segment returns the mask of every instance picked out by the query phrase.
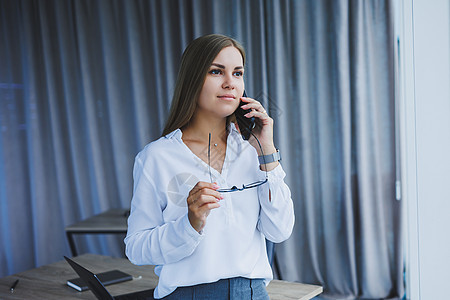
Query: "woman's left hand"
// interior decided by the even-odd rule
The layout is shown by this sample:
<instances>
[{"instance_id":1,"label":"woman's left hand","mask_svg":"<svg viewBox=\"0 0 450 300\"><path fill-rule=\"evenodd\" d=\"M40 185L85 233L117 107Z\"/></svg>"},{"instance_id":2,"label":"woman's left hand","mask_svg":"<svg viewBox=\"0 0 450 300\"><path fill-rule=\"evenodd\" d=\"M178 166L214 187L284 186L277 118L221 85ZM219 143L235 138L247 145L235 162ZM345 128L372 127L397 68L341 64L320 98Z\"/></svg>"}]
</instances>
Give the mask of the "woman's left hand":
<instances>
[{"instance_id":1,"label":"woman's left hand","mask_svg":"<svg viewBox=\"0 0 450 300\"><path fill-rule=\"evenodd\" d=\"M254 136L250 135L249 141L251 145L255 148L258 153L258 155L262 155L261 150L262 149L265 155L275 153L276 151L273 140L273 126L274 122L272 118L268 115L261 103L254 99L247 97L241 97L241 100L247 104L242 106L243 110L251 109L251 112L247 113L245 117L256 117L256 125L252 132L258 139L261 144L261 148L260 148Z\"/></svg>"}]
</instances>

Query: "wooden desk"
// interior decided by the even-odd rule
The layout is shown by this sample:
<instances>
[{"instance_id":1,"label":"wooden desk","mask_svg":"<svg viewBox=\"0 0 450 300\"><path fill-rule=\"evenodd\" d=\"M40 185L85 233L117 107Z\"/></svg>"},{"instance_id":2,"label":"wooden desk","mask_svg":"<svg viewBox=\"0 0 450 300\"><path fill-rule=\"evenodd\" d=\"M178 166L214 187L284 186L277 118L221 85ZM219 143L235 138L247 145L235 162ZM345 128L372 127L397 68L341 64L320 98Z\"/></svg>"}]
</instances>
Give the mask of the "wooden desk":
<instances>
[{"instance_id":1,"label":"wooden desk","mask_svg":"<svg viewBox=\"0 0 450 300\"><path fill-rule=\"evenodd\" d=\"M74 234L127 234L127 227L128 209L112 209L103 213L93 216L89 218L66 227L65 229L70 248L73 257L78 255L73 237Z\"/></svg>"},{"instance_id":2,"label":"wooden desk","mask_svg":"<svg viewBox=\"0 0 450 300\"><path fill-rule=\"evenodd\" d=\"M0 299L46 299L50 300L55 299L96 299L94 295L89 291L79 292L67 286L66 280L78 277L66 261L62 261L2 278L0 278ZM108 286L106 287L113 296L152 288L156 287L159 278L153 273L153 266L136 266L130 263L127 259L121 258L114 258L105 256L89 254L87 254L74 258L74 260L93 272L98 273L114 269L118 269L132 275L134 280ZM297 299L302 300L311 299L322 292L322 287L313 285L273 280L267 288L271 300L276 300ZM13 293L10 293L9 289L11 285L16 279L21 279Z\"/></svg>"}]
</instances>

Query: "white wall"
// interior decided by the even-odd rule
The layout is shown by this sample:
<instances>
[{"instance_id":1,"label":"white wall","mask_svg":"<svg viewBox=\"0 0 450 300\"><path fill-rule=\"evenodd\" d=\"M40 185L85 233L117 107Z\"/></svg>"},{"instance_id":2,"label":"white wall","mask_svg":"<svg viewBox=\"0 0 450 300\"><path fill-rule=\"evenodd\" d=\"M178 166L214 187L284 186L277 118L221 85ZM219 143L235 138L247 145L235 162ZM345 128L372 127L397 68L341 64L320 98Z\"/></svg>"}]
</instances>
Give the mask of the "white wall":
<instances>
[{"instance_id":1,"label":"white wall","mask_svg":"<svg viewBox=\"0 0 450 300\"><path fill-rule=\"evenodd\" d=\"M405 249L407 268L407 295L409 299L445 299L448 295L448 287L450 283L450 20L450 0L402 0L400 7L400 67L400 82L401 88L400 113L402 156L402 175L405 210L405 217L406 234Z\"/></svg>"}]
</instances>

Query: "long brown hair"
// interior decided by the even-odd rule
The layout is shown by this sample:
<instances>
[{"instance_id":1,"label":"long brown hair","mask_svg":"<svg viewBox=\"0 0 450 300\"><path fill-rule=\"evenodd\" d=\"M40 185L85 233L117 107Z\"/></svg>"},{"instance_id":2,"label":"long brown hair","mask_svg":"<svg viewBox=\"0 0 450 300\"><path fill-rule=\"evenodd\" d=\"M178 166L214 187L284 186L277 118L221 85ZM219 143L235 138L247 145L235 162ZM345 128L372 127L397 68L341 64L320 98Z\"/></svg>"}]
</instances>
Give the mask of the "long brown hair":
<instances>
[{"instance_id":1,"label":"long brown hair","mask_svg":"<svg viewBox=\"0 0 450 300\"><path fill-rule=\"evenodd\" d=\"M238 49L242 56L245 65L245 51L242 45L231 37L218 34L211 34L209 35L201 36L190 43L185 50L182 57L181 64L176 83L169 116L163 131L163 136L171 132L188 124L191 120L195 112L199 95L203 86L206 75L213 61L222 49L227 47L232 46Z\"/></svg>"}]
</instances>

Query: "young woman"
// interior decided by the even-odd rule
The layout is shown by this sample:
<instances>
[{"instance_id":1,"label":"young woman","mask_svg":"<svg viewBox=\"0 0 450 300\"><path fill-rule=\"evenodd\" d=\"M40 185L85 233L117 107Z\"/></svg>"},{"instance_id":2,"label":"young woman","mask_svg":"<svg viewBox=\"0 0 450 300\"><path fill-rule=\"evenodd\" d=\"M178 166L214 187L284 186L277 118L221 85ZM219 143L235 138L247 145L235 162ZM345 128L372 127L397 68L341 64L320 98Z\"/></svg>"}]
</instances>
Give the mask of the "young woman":
<instances>
[{"instance_id":1,"label":"young woman","mask_svg":"<svg viewBox=\"0 0 450 300\"><path fill-rule=\"evenodd\" d=\"M194 40L184 52L174 94L170 115L161 138L149 144L136 156L134 170L134 189L126 239L126 254L131 262L139 265L154 264L159 282L154 294L156 299L269 299L265 287L272 278L272 271L267 256L265 239L275 242L282 242L290 236L294 222L293 206L289 189L284 182L285 174L279 162L279 153L273 143L273 121L259 102L251 98L243 97L245 53L243 47L234 39L221 35L207 35ZM244 104L242 108L250 111L244 117L255 118L257 124L248 141L243 139L234 120L234 114L241 100Z\"/></svg>"}]
</instances>

